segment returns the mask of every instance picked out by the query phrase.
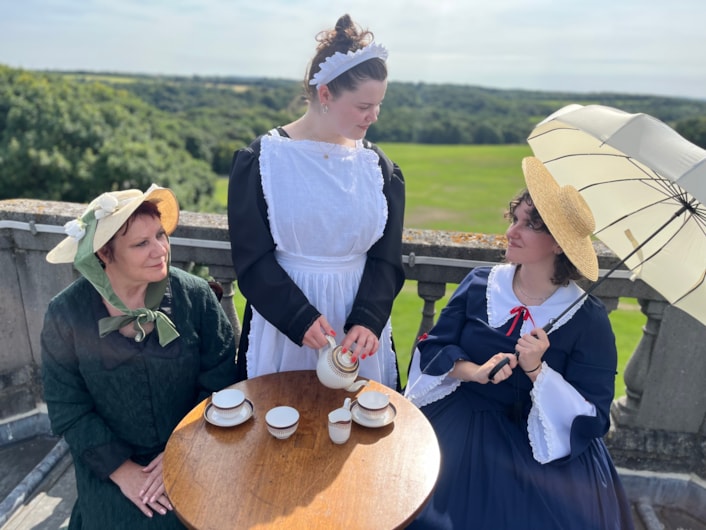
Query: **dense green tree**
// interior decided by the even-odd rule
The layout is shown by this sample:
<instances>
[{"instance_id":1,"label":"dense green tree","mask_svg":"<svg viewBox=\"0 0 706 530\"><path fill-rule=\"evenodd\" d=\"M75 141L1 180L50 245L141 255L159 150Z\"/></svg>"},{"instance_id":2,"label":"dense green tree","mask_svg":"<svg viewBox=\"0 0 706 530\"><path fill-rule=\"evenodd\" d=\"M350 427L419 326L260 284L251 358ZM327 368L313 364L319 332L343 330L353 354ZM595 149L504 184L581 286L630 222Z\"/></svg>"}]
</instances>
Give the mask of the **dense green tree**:
<instances>
[{"instance_id":1,"label":"dense green tree","mask_svg":"<svg viewBox=\"0 0 706 530\"><path fill-rule=\"evenodd\" d=\"M474 139L473 143L480 144L498 144L502 143L502 138L501 136L494 127L486 123L482 123L475 129Z\"/></svg>"},{"instance_id":2,"label":"dense green tree","mask_svg":"<svg viewBox=\"0 0 706 530\"><path fill-rule=\"evenodd\" d=\"M0 66L0 197L33 197L82 202L104 190L133 186L143 188L154 182L177 189L184 209L212 210L215 179L228 174L234 152L268 130L296 119L305 110L302 81L229 77L180 77L77 72L38 73ZM651 96L602 93L584 94L493 89L448 84L402 83L390 81L379 120L367 133L370 141L445 144L481 144L524 143L535 124L559 108L570 103L610 105L631 112L644 112L668 123L689 140L701 146L706 146L706 101Z\"/></svg>"},{"instance_id":3,"label":"dense green tree","mask_svg":"<svg viewBox=\"0 0 706 530\"><path fill-rule=\"evenodd\" d=\"M34 73L0 66L0 198L28 197L53 200L84 202L104 191L134 187L146 189L152 182L178 189L181 204L185 209L208 210L214 207L212 196L216 177L207 162L197 158L211 152L203 132L168 114L153 108L133 94L98 83L83 83L57 75Z\"/></svg>"},{"instance_id":4,"label":"dense green tree","mask_svg":"<svg viewBox=\"0 0 706 530\"><path fill-rule=\"evenodd\" d=\"M464 143L523 143L536 123L562 106L571 103L610 105L631 112L646 112L670 124L687 117L706 115L706 102L675 98L604 93L582 94L493 89L449 84L401 83L391 81L382 107L381 120L368 132L368 139L378 142ZM276 79L222 78L192 78L136 76L131 77L115 76L115 82L154 106L186 120L213 138L199 144L215 152L192 151L194 155L210 163L217 174L224 174L222 150L224 144L235 149L244 145L273 126L284 124L298 117L304 110L302 82ZM101 82L110 82L110 76L100 75Z\"/></svg>"}]
</instances>

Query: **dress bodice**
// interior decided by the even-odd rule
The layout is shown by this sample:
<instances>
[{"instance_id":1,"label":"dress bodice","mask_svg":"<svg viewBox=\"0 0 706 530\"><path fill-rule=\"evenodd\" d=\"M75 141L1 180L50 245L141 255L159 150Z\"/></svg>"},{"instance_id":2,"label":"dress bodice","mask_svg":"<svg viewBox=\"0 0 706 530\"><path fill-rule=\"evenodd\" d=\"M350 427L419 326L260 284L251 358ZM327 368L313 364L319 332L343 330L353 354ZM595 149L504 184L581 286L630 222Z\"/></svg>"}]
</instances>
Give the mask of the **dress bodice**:
<instances>
[{"instance_id":1,"label":"dress bodice","mask_svg":"<svg viewBox=\"0 0 706 530\"><path fill-rule=\"evenodd\" d=\"M267 204L270 227L278 252L325 261L347 259L353 255L362 255L382 236L387 216L387 204L382 191L383 180L376 153L360 145L353 148L332 144L292 139L276 135L263 136L260 158L263 191Z\"/></svg>"}]
</instances>

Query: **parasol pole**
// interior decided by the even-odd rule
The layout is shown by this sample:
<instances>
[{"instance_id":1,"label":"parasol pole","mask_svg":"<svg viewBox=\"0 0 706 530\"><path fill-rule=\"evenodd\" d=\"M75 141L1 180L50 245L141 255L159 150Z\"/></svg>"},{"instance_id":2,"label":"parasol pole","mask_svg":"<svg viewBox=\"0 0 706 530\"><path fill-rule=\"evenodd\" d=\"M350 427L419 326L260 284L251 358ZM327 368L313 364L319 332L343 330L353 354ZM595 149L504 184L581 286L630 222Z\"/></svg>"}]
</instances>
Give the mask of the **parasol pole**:
<instances>
[{"instance_id":1,"label":"parasol pole","mask_svg":"<svg viewBox=\"0 0 706 530\"><path fill-rule=\"evenodd\" d=\"M687 210L694 211L693 203L695 199L688 203L682 200L682 205L680 209L673 214L664 224L654 231L651 235L635 248L624 258L611 269L566 308L556 317L551 319L542 329L549 334L555 323L559 320L580 302L593 292L599 286L614 272L623 265L646 244L650 241L660 232ZM504 366L509 363L509 359L505 358L496 365L489 373L488 379L492 380L499 370ZM515 351L515 356L519 358L519 352Z\"/></svg>"}]
</instances>

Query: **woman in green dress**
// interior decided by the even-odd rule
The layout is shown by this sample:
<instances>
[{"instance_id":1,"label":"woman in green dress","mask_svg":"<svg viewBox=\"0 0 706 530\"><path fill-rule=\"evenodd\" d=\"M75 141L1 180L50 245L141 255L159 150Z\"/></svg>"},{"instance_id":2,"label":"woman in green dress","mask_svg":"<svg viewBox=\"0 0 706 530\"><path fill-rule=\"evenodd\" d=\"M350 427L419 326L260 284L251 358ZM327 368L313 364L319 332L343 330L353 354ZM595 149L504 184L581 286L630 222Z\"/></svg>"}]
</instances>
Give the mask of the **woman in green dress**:
<instances>
[{"instance_id":1,"label":"woman in green dress","mask_svg":"<svg viewBox=\"0 0 706 530\"><path fill-rule=\"evenodd\" d=\"M90 203L82 217L66 224L67 237L46 256L51 263L72 263L82 276L53 298L46 313L41 336L43 386L53 432L64 437L71 450L75 468L78 497L71 516L69 529L162 529L183 528L165 492L162 475L162 455L169 436L182 417L209 394L236 382L234 336L231 324L207 281L170 266L169 236L178 225L179 205L171 190L152 185L146 192L134 189L103 194Z\"/></svg>"}]
</instances>

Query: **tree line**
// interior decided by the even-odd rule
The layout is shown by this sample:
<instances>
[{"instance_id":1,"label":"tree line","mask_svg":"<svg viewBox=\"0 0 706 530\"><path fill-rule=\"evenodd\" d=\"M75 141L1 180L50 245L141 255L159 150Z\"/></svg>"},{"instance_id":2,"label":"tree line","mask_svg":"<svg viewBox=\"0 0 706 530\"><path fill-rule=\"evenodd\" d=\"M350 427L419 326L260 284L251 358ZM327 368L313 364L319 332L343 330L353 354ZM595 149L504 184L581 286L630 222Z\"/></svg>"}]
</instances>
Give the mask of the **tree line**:
<instances>
[{"instance_id":1,"label":"tree line","mask_svg":"<svg viewBox=\"0 0 706 530\"><path fill-rule=\"evenodd\" d=\"M284 124L298 117L305 110L302 81L232 77L174 77L83 72L36 72L0 66L0 199L26 197L84 203L102 191L131 187L144 188L154 181L175 189L185 210L218 211L212 198L216 179L228 173L234 151L274 126ZM630 112L645 112L667 123L692 142L706 148L706 101L654 96L601 93L589 94L492 89L463 85L390 82L379 120L367 133L370 141L436 144L522 144L536 123L562 106L571 103L608 105Z\"/></svg>"}]
</instances>

